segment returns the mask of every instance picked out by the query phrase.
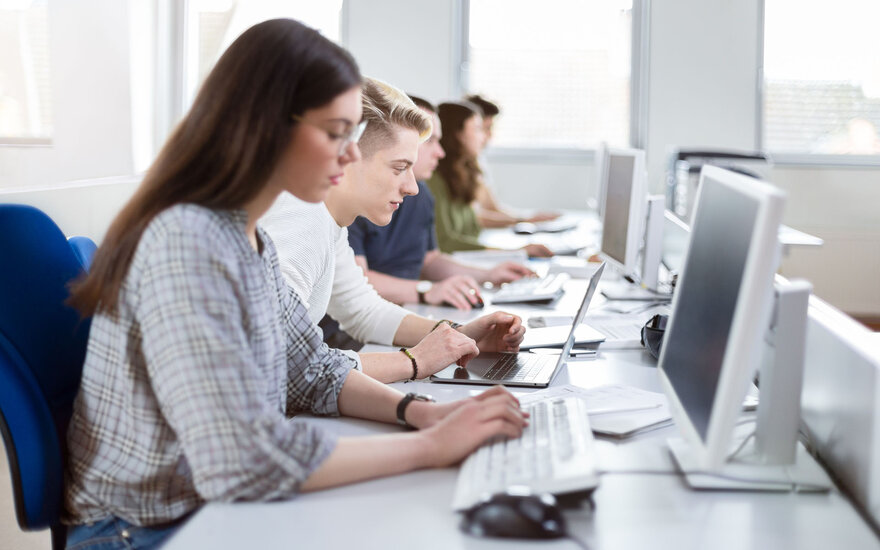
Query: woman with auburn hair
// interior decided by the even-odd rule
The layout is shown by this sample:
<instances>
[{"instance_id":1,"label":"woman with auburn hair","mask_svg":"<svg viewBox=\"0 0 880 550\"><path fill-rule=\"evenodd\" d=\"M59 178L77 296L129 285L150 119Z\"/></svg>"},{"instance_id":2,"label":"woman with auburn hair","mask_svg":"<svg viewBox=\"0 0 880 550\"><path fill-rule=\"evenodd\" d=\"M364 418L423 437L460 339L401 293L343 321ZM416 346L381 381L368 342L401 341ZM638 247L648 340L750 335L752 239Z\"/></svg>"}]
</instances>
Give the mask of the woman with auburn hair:
<instances>
[{"instance_id":1,"label":"woman with auburn hair","mask_svg":"<svg viewBox=\"0 0 880 550\"><path fill-rule=\"evenodd\" d=\"M310 202L320 202L348 164L357 160L361 112L361 77L352 56L313 30L293 20L270 20L250 28L228 48L206 80L190 110L169 139L137 192L114 221L87 277L75 285L71 301L84 315L94 315L80 388L69 427L65 509L69 548L151 548L160 545L190 514L207 501L265 501L291 497L299 493L422 468L454 464L491 436L518 437L525 422L514 398L500 387L468 400L438 404L401 394L353 369L355 360L324 345L302 302L283 280L273 242L256 222L283 190ZM359 438L338 437L309 422L294 422L291 417L299 411L394 422L399 418L420 431Z\"/></svg>"},{"instance_id":2,"label":"woman with auburn hair","mask_svg":"<svg viewBox=\"0 0 880 550\"><path fill-rule=\"evenodd\" d=\"M428 184L435 199L435 220L439 249L448 253L460 250L479 250L487 248L478 239L481 228L473 205L482 182L482 172L477 159L485 141L480 108L474 104L466 101L441 103L438 107L438 113L443 129L441 144L447 155L438 162L438 167ZM548 257L554 255L546 246L539 244L530 244L522 248L532 257Z\"/></svg>"},{"instance_id":3,"label":"woman with auburn hair","mask_svg":"<svg viewBox=\"0 0 880 550\"><path fill-rule=\"evenodd\" d=\"M276 244L283 274L309 308L309 316L317 323L327 314L347 333L359 341L404 346L404 352L352 354L360 361L364 373L384 382L427 377L455 362L464 362L481 351L516 351L525 330L519 317L500 312L481 317L454 330L451 326L415 314L385 300L369 284L348 243L347 227L360 215L379 225L387 225L405 197L419 193L412 169L417 157L420 143L432 133L431 119L400 90L379 80L366 78L363 89L362 114L366 127L358 145L363 157L347 166L338 183L328 193L324 204L310 204L288 194L281 195L260 223ZM326 321L321 324L326 338L334 326ZM478 294L466 295L475 300Z\"/></svg>"}]
</instances>

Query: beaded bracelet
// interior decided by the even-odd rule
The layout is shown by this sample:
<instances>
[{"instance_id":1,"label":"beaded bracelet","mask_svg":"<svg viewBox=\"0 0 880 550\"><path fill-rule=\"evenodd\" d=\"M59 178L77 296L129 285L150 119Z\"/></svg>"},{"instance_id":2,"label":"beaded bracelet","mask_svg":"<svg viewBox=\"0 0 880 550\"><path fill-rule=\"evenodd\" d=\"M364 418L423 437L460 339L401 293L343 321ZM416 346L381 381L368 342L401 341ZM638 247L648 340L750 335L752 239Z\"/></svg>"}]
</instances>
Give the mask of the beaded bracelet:
<instances>
[{"instance_id":1,"label":"beaded bracelet","mask_svg":"<svg viewBox=\"0 0 880 550\"><path fill-rule=\"evenodd\" d=\"M405 354L410 360L412 364L413 372L412 377L408 380L412 381L416 380L418 376L418 369L416 360L414 356L410 350L402 346L399 351Z\"/></svg>"}]
</instances>

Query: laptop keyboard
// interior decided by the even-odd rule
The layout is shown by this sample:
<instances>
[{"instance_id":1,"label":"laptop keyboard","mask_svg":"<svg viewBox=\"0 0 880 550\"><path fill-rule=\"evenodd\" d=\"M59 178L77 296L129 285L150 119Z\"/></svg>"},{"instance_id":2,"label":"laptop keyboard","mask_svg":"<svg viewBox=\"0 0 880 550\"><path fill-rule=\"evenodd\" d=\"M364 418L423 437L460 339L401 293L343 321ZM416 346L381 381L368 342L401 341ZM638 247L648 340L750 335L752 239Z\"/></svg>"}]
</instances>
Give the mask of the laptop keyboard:
<instances>
[{"instance_id":1,"label":"laptop keyboard","mask_svg":"<svg viewBox=\"0 0 880 550\"><path fill-rule=\"evenodd\" d=\"M499 303L552 300L562 293L564 283L571 278L567 273L554 273L542 278L524 278L508 283L492 295L492 303Z\"/></svg>"},{"instance_id":2,"label":"laptop keyboard","mask_svg":"<svg viewBox=\"0 0 880 550\"><path fill-rule=\"evenodd\" d=\"M592 490L598 483L595 465L592 433L584 403L579 397L552 398L523 405L523 409L531 413L528 425L519 439L491 441L478 449L465 460L459 472L453 504L455 510L466 509L488 496L505 491L512 487L526 487L533 493L547 492L561 494Z\"/></svg>"},{"instance_id":3,"label":"laptop keyboard","mask_svg":"<svg viewBox=\"0 0 880 550\"><path fill-rule=\"evenodd\" d=\"M537 377L547 363L550 357L534 354L509 354L494 364L482 377L497 381L531 381Z\"/></svg>"}]
</instances>

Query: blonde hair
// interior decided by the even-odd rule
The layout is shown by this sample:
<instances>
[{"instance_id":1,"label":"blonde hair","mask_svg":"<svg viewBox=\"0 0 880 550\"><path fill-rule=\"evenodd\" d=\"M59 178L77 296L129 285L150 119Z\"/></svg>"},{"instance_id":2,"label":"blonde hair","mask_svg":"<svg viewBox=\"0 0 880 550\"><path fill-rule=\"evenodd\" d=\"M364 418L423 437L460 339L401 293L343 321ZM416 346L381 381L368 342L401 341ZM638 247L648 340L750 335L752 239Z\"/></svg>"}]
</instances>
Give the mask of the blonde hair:
<instances>
[{"instance_id":1,"label":"blonde hair","mask_svg":"<svg viewBox=\"0 0 880 550\"><path fill-rule=\"evenodd\" d=\"M432 118L418 107L405 93L393 86L380 80L368 77L364 79L362 93L362 117L367 123L364 133L358 142L363 158L369 158L380 149L393 145L396 139L394 127L417 130L421 141L427 140L432 132Z\"/></svg>"}]
</instances>

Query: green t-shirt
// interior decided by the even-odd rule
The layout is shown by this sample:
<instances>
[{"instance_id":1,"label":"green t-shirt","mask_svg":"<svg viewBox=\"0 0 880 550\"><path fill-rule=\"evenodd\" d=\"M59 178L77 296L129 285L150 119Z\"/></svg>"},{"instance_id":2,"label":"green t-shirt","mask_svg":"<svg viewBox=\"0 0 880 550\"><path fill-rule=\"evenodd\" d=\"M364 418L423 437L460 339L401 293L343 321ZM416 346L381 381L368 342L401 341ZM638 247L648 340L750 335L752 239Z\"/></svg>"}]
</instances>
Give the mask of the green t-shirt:
<instances>
[{"instance_id":1,"label":"green t-shirt","mask_svg":"<svg viewBox=\"0 0 880 550\"><path fill-rule=\"evenodd\" d=\"M439 173L435 172L427 182L435 200L435 222L438 244L441 251L447 253L463 250L482 250L487 248L477 240L481 229L475 212L470 203L454 200L450 196L446 182Z\"/></svg>"}]
</instances>

